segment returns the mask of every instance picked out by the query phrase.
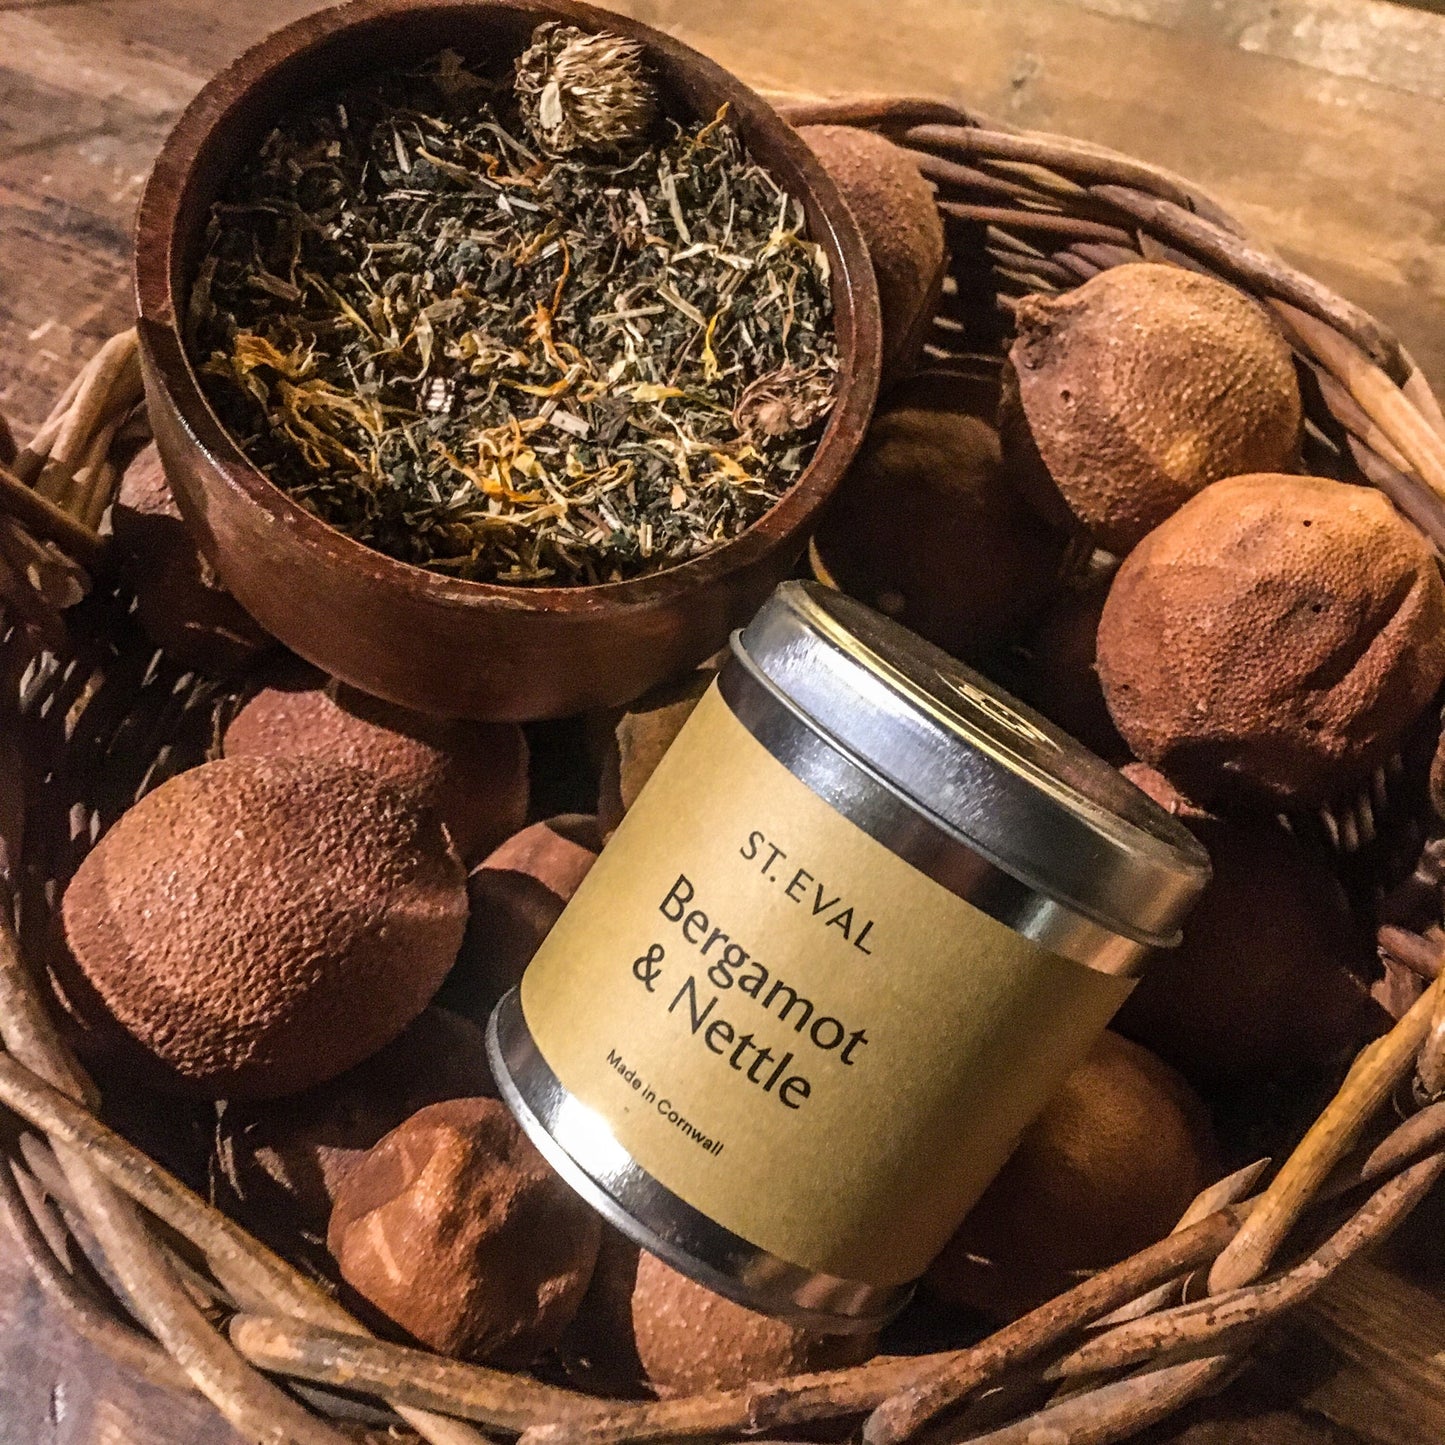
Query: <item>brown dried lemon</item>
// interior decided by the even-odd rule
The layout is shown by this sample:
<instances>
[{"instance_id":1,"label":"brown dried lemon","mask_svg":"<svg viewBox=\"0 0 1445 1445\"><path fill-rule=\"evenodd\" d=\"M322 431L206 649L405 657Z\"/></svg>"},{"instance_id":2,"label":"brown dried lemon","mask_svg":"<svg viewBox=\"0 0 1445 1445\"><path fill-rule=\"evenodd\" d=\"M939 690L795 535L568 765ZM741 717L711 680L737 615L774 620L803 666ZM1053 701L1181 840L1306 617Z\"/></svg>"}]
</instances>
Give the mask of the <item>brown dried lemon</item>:
<instances>
[{"instance_id":1,"label":"brown dried lemon","mask_svg":"<svg viewBox=\"0 0 1445 1445\"><path fill-rule=\"evenodd\" d=\"M1158 768L1186 795L1203 803L1246 799L1286 808L1319 804L1355 785L1389 757L1445 678L1445 588L1430 545L1375 490L1312 477L1255 474L1211 485L1154 532L1124 561L1107 598L1098 635L1098 667L1111 715L1136 756Z\"/></svg>"},{"instance_id":2,"label":"brown dried lemon","mask_svg":"<svg viewBox=\"0 0 1445 1445\"><path fill-rule=\"evenodd\" d=\"M1031 498L1052 521L1076 517L1105 549L1122 556L1206 484L1231 475L1290 469L1297 455L1302 425L1301 400L1289 346L1260 304L1218 279L1167 265L1138 263L1107 270L1066 295L1025 297L1014 314L1017 332L1005 371L1001 426L1006 451L1018 464Z\"/></svg>"}]
</instances>

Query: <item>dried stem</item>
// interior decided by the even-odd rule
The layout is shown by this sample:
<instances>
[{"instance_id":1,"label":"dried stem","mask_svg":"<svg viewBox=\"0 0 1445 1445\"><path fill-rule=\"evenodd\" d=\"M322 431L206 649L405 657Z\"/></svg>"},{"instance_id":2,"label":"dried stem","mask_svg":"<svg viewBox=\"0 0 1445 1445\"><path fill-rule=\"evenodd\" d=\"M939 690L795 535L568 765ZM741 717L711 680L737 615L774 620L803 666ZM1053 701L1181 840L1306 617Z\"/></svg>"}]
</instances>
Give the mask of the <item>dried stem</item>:
<instances>
[{"instance_id":1,"label":"dried stem","mask_svg":"<svg viewBox=\"0 0 1445 1445\"><path fill-rule=\"evenodd\" d=\"M1238 237L1244 235L1238 223L1196 187L1169 172L1096 145L1066 137L1039 132L1011 133L962 125L925 123L909 128L904 137L907 144L926 150L937 149L951 155L960 153L1021 162L1061 174L1077 182L1133 187L1166 199L1182 209L1208 218L1207 223Z\"/></svg>"},{"instance_id":2,"label":"dried stem","mask_svg":"<svg viewBox=\"0 0 1445 1445\"><path fill-rule=\"evenodd\" d=\"M1302 1303L1327 1281L1335 1270L1362 1249L1383 1239L1445 1172L1445 1156L1438 1155L1415 1164L1386 1183L1319 1248L1303 1262L1266 1283L1219 1294L1123 1324L1092 1339L1054 1363L1045 1376L1056 1379L1120 1369L1180 1351L1220 1346L1225 1337L1252 1328Z\"/></svg>"},{"instance_id":3,"label":"dried stem","mask_svg":"<svg viewBox=\"0 0 1445 1445\"><path fill-rule=\"evenodd\" d=\"M0 1213L49 1302L72 1329L123 1367L152 1382L172 1388L189 1389L189 1379L152 1339L118 1320L110 1307L95 1298L58 1257L36 1217L36 1211L47 1209L43 1198L26 1198L10 1168L0 1163ZM49 1226L52 1234L63 1228L52 1213Z\"/></svg>"},{"instance_id":4,"label":"dried stem","mask_svg":"<svg viewBox=\"0 0 1445 1445\"><path fill-rule=\"evenodd\" d=\"M249 1309L284 1310L315 1327L359 1334L364 1328L320 1289L124 1140L8 1055L0 1054L0 1103L50 1137L63 1164L66 1151L77 1151L110 1182L200 1249L217 1278ZM396 1403L399 1412L435 1445L480 1445L476 1433L454 1422L430 1418L425 1411L407 1409L404 1401ZM66 1171L81 1207L90 1216L70 1169Z\"/></svg>"},{"instance_id":5,"label":"dried stem","mask_svg":"<svg viewBox=\"0 0 1445 1445\"><path fill-rule=\"evenodd\" d=\"M1393 925L1382 925L1377 932L1378 946L1392 958L1429 983L1440 974L1445 959L1440 945L1413 932Z\"/></svg>"},{"instance_id":6,"label":"dried stem","mask_svg":"<svg viewBox=\"0 0 1445 1445\"><path fill-rule=\"evenodd\" d=\"M1405 371L1397 340L1367 313L1272 256L1170 202L1119 186L1100 186L1092 192L1163 235L1188 253L1201 257L1220 272L1253 291L1286 302L1348 337L1392 376L1404 377Z\"/></svg>"},{"instance_id":7,"label":"dried stem","mask_svg":"<svg viewBox=\"0 0 1445 1445\"><path fill-rule=\"evenodd\" d=\"M37 536L55 543L84 566L94 572L105 558L106 546L93 529L24 483L11 469L0 465L0 510L20 521Z\"/></svg>"},{"instance_id":8,"label":"dried stem","mask_svg":"<svg viewBox=\"0 0 1445 1445\"><path fill-rule=\"evenodd\" d=\"M1222 1380L1236 1367L1232 1356L1220 1355L1149 1370L1081 1395L1073 1395L1026 1418L980 1435L952 1436L955 1441L966 1439L969 1445L1105 1445L1122 1440L1167 1417L1180 1406Z\"/></svg>"},{"instance_id":9,"label":"dried stem","mask_svg":"<svg viewBox=\"0 0 1445 1445\"><path fill-rule=\"evenodd\" d=\"M229 1323L230 1338L242 1354L263 1370L315 1383L388 1397L392 1400L450 1414L507 1431L520 1432L540 1423L557 1422L582 1429L586 1421L609 1408L596 1398L539 1383L527 1377L457 1361L425 1351L312 1327L292 1320L240 1314Z\"/></svg>"},{"instance_id":10,"label":"dried stem","mask_svg":"<svg viewBox=\"0 0 1445 1445\"><path fill-rule=\"evenodd\" d=\"M48 460L36 482L37 488L56 499L83 461L96 432L106 418L121 415L140 400L142 392L136 331L132 329L109 339L88 365L77 393L55 429L53 440L45 437L46 427L27 450L38 450L43 436L48 442Z\"/></svg>"},{"instance_id":11,"label":"dried stem","mask_svg":"<svg viewBox=\"0 0 1445 1445\"><path fill-rule=\"evenodd\" d=\"M1365 1047L1352 1066L1344 1083L1274 1179L1240 1231L1215 1262L1209 1276L1210 1293L1219 1294L1257 1279L1331 1170L1358 1139L1365 1126L1410 1069L1431 1026L1438 999L1445 986L1438 978L1387 1035Z\"/></svg>"}]
</instances>

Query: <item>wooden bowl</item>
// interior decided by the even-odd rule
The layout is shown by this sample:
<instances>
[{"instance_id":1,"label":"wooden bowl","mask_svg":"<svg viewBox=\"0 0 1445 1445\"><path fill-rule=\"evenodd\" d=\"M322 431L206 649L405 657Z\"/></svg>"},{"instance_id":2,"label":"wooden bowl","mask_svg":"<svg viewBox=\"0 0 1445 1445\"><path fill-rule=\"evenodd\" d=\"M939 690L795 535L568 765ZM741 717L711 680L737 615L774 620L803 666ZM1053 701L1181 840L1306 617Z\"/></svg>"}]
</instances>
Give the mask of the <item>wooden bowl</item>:
<instances>
[{"instance_id":1,"label":"wooden bowl","mask_svg":"<svg viewBox=\"0 0 1445 1445\"><path fill-rule=\"evenodd\" d=\"M644 24L567 0L357 0L282 28L213 78L184 113L157 160L140 204L136 243L136 281L142 362L150 414L166 471L183 514L225 585L264 626L304 658L363 690L415 709L455 716L526 721L622 703L714 652L791 569L864 434L879 382L881 322L877 289L865 244L838 190L794 131L749 88L695 51ZM724 103L753 157L804 204L811 233L829 256L841 368L838 400L813 459L793 487L747 531L704 556L651 576L593 587L531 588L457 580L391 559L344 535L297 504L250 463L213 413L186 352L181 329L210 207L232 172L286 112L320 91L451 48L492 68L524 50L534 26L550 19L621 34L642 43L672 114L710 119Z\"/></svg>"}]
</instances>

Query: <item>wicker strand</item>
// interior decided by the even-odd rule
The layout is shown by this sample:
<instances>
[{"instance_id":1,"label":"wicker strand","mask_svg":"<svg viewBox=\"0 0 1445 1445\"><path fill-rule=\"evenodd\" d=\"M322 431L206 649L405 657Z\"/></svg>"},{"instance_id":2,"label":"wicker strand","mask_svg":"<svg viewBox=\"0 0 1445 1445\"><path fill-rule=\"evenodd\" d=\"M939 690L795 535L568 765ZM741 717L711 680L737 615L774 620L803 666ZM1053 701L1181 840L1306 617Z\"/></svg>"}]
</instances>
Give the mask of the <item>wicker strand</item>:
<instances>
[{"instance_id":1,"label":"wicker strand","mask_svg":"<svg viewBox=\"0 0 1445 1445\"><path fill-rule=\"evenodd\" d=\"M1430 1029L1438 999L1445 989L1443 973L1386 1036L1365 1047L1351 1068L1345 1082L1275 1177L1242 1229L1211 1267L1209 1292L1219 1294L1256 1280L1327 1176L1359 1138L1367 1124L1411 1070Z\"/></svg>"},{"instance_id":2,"label":"wicker strand","mask_svg":"<svg viewBox=\"0 0 1445 1445\"><path fill-rule=\"evenodd\" d=\"M359 1333L364 1328L320 1289L126 1142L10 1055L0 1053L0 1103L49 1137L59 1154L65 1149L85 1157L114 1186L198 1247L219 1279L250 1309L285 1309L315 1327ZM429 1420L418 1410L412 1423L437 1445L476 1445L479 1436L452 1421Z\"/></svg>"},{"instance_id":3,"label":"wicker strand","mask_svg":"<svg viewBox=\"0 0 1445 1445\"><path fill-rule=\"evenodd\" d=\"M929 1437L1010 1445L1117 1441L1227 1378L1256 1333L1319 1288L1350 1254L1382 1237L1445 1166L1445 1103L1431 1104L1370 1147L1355 1146L1414 1064L1427 1096L1445 1083L1445 986L1435 984L1386 1039L1366 1051L1302 1145L1257 1200L1238 1199L1254 1182L1236 1175L1200 1197L1204 1217L968 1349L750 1385L738 1390L658 1402L610 1402L373 1339L332 1299L96 1120L94 1088L59 1039L20 952L7 895L0 901L0 1104L47 1137L57 1165L32 1148L28 1157L57 1210L0 1159L0 1211L65 1315L136 1363L200 1388L255 1439L337 1440L339 1436L261 1374L344 1389L384 1401L434 1445L484 1445L474 1423L522 1436L522 1445L619 1445L674 1438L729 1437L865 1416L868 1445ZM930 358L962 372L995 346L1013 304L1030 290L1065 290L1106 268L1145 258L1219 274L1270 302L1320 384L1307 399L1320 454L1374 482L1445 551L1445 418L1410 356L1374 320L1248 241L1233 218L1186 180L1094 145L1021 131L938 101L873 99L790 106L793 122L868 125L907 146L936 190L958 262L930 338ZM94 573L106 558L95 531L113 492L140 387L133 332L113 339L82 371L27 447L0 474L0 600L11 616L45 621L56 654L27 675L26 714L82 721L30 744L62 820L70 807L70 830L36 830L25 854L27 921L43 927L46 907L112 814L85 786L117 758L139 759L130 786L141 791L179 765L174 734L215 714L216 694L179 686L155 706L156 660L93 636L64 648L56 631L56 549ZM153 1345L126 1322L127 1310L47 1242L70 1219L93 1231ZM1438 947L1413 934L1388 942L1424 978L1439 973ZM1182 1306L1183 1282L1208 1268L1214 1294ZM1271 1262L1297 1260L1327 1217L1334 1233L1289 1268ZM1365 813L1340 825L1368 835L1373 821ZM216 1305L242 1311L219 1333ZM1068 1391L1036 1406L1051 1380ZM50 604L37 597L34 581L51 581Z\"/></svg>"},{"instance_id":4,"label":"wicker strand","mask_svg":"<svg viewBox=\"0 0 1445 1445\"><path fill-rule=\"evenodd\" d=\"M63 1234L63 1226L51 1211L47 1230L38 1221L47 1208L43 1197L27 1198L10 1167L0 1164L0 1213L47 1299L71 1328L123 1367L154 1383L174 1388L189 1389L189 1380L169 1356L153 1339L122 1322L80 1282L57 1254L49 1236Z\"/></svg>"},{"instance_id":5,"label":"wicker strand","mask_svg":"<svg viewBox=\"0 0 1445 1445\"><path fill-rule=\"evenodd\" d=\"M1304 1302L1326 1283L1335 1270L1366 1247L1378 1244L1445 1173L1445 1156L1437 1155L1413 1165L1384 1184L1363 1208L1352 1214L1328 1240L1307 1259L1258 1288L1247 1287L1211 1296L1120 1325L1091 1339L1050 1366L1045 1377L1057 1379L1124 1368L1179 1351L1231 1344L1225 1337L1255 1327Z\"/></svg>"}]
</instances>

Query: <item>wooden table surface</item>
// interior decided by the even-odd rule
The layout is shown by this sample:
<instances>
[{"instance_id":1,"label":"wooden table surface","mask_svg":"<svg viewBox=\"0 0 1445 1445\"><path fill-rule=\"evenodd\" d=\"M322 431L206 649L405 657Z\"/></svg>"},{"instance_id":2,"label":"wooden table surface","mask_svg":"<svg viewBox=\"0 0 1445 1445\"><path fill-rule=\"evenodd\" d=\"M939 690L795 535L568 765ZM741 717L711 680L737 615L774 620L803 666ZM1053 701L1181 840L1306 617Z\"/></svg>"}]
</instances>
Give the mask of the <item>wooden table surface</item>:
<instances>
[{"instance_id":1,"label":"wooden table surface","mask_svg":"<svg viewBox=\"0 0 1445 1445\"><path fill-rule=\"evenodd\" d=\"M819 93L910 92L952 97L1012 123L1093 139L1173 168L1211 189L1261 240L1395 327L1440 392L1445 393L1445 16L1365 0L787 0L633 0L618 8L679 35L762 88ZM0 407L23 434L44 415L56 393L101 340L129 323L129 226L145 174L170 123L211 71L272 28L318 6L305 0L0 0ZM1445 1422L1445 1326L1438 1301L1420 1294L1410 1310L1411 1352L1371 1351L1329 1310L1237 1384L1150 1438L1200 1445L1411 1445L1421 1434L1400 1434L1399 1392L1431 1394ZM233 1439L202 1402L136 1386L56 1327L7 1238L0 1239L0 1445L94 1445L94 1441L216 1445Z\"/></svg>"}]
</instances>

